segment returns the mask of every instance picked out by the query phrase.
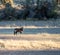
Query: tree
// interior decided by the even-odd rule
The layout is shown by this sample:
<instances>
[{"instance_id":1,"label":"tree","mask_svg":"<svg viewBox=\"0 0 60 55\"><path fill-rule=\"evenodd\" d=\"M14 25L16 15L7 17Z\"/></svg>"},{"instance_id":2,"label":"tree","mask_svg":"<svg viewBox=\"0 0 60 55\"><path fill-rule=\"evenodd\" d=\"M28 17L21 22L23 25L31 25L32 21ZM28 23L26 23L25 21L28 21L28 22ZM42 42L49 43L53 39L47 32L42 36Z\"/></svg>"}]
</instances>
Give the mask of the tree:
<instances>
[{"instance_id":1,"label":"tree","mask_svg":"<svg viewBox=\"0 0 60 55\"><path fill-rule=\"evenodd\" d=\"M7 3L11 4L12 7L13 5L13 0L0 0L3 5L5 5Z\"/></svg>"}]
</instances>

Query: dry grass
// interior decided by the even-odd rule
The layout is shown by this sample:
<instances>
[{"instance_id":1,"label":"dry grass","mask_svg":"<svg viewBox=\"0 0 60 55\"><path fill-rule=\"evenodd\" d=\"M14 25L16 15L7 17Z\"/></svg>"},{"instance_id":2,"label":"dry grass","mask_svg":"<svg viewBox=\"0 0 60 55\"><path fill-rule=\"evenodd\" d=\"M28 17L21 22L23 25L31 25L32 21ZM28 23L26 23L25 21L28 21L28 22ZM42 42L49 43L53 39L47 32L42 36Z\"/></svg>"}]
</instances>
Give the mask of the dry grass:
<instances>
[{"instance_id":1,"label":"dry grass","mask_svg":"<svg viewBox=\"0 0 60 55\"><path fill-rule=\"evenodd\" d=\"M9 35L11 34L5 35L6 34L2 35L1 33L0 38L0 49L5 48L3 49L12 50L46 50L44 49L52 50L56 50L60 49L60 34L48 34L44 33L46 34L42 34L32 35L23 35L25 34L15 36L13 35ZM5 36L5 40L4 38ZM8 38L8 39L7 40L7 38Z\"/></svg>"}]
</instances>

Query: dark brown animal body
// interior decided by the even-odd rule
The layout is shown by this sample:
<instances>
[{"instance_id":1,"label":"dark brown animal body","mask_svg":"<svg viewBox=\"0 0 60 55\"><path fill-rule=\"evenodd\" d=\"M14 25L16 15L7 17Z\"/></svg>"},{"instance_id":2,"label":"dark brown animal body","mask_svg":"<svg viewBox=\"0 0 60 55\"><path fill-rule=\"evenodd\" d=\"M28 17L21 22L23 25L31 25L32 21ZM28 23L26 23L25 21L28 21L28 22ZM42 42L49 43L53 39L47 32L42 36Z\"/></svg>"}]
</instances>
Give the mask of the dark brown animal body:
<instances>
[{"instance_id":1,"label":"dark brown animal body","mask_svg":"<svg viewBox=\"0 0 60 55\"><path fill-rule=\"evenodd\" d=\"M23 31L23 27L19 28L15 28L14 31L14 35L18 33L19 31L20 35Z\"/></svg>"}]
</instances>

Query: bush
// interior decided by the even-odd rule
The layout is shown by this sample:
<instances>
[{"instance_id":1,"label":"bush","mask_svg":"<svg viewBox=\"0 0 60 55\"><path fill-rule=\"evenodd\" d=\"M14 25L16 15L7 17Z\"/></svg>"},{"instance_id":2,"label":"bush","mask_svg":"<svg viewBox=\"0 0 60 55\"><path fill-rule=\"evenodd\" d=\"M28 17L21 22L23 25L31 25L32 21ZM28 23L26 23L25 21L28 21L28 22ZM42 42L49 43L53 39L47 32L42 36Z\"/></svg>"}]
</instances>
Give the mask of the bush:
<instances>
[{"instance_id":1,"label":"bush","mask_svg":"<svg viewBox=\"0 0 60 55\"><path fill-rule=\"evenodd\" d=\"M52 18L56 19L57 17L57 12L54 11L56 10L52 10L48 12L48 18Z\"/></svg>"}]
</instances>

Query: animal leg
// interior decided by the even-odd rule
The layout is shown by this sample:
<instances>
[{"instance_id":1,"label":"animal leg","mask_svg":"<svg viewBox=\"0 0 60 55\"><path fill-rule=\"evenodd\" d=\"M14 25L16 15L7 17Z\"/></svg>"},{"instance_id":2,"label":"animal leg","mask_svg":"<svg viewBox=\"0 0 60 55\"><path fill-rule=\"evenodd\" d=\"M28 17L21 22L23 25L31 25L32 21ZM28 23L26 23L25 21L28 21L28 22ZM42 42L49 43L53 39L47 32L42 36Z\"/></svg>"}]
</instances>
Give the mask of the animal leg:
<instances>
[{"instance_id":1,"label":"animal leg","mask_svg":"<svg viewBox=\"0 0 60 55\"><path fill-rule=\"evenodd\" d=\"M18 33L16 32L14 32L14 35Z\"/></svg>"},{"instance_id":2,"label":"animal leg","mask_svg":"<svg viewBox=\"0 0 60 55\"><path fill-rule=\"evenodd\" d=\"M19 33L22 34L22 31Z\"/></svg>"}]
</instances>

